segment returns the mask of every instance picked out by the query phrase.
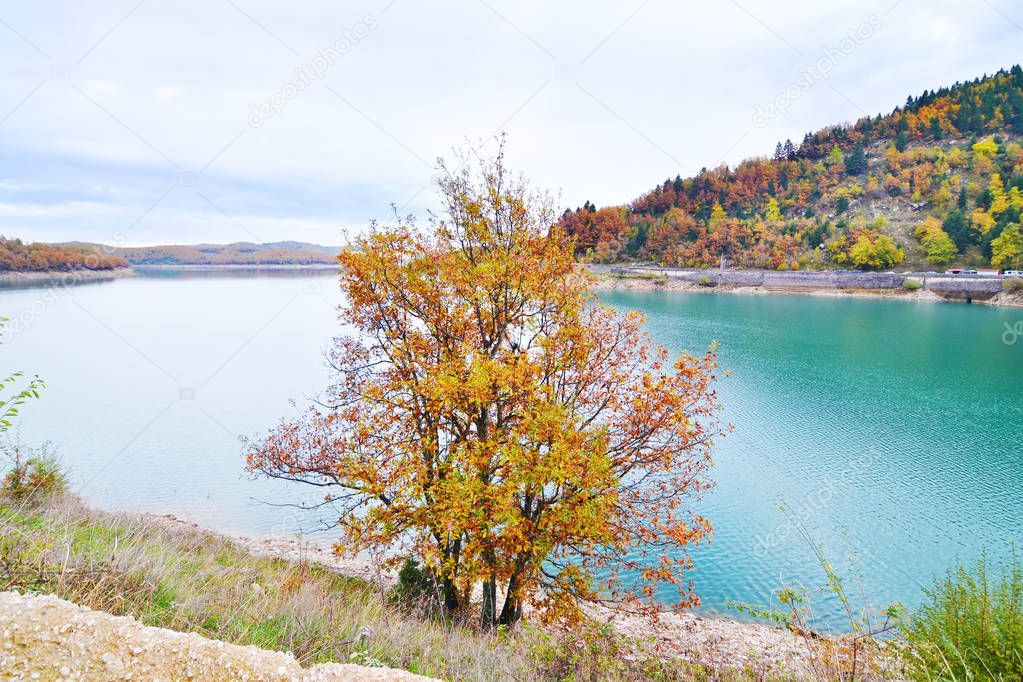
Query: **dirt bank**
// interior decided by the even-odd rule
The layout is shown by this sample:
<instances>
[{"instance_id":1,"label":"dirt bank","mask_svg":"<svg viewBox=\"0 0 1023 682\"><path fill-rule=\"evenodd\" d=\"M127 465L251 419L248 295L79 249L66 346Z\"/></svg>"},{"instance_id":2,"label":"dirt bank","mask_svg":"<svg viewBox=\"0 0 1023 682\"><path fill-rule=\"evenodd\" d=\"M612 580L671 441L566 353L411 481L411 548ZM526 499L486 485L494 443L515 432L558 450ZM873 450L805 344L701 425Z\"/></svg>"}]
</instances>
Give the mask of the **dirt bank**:
<instances>
[{"instance_id":1,"label":"dirt bank","mask_svg":"<svg viewBox=\"0 0 1023 682\"><path fill-rule=\"evenodd\" d=\"M290 654L210 640L193 633L188 634L143 625L133 618L116 616L87 609L51 595L29 596L13 592L0 592L0 678L7 680L65 680L106 682L114 680L190 680L215 682L240 681L333 681L364 680L426 682L430 679L402 671L345 664L323 664L303 669Z\"/></svg>"}]
</instances>

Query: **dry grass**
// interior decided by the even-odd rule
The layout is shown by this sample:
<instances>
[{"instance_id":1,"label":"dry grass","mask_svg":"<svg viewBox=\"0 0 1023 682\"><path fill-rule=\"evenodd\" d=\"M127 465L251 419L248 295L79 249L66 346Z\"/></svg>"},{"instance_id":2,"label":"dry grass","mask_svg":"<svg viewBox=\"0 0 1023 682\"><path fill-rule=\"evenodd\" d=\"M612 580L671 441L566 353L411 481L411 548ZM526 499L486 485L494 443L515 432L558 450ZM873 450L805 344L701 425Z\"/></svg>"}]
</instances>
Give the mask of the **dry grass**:
<instances>
[{"instance_id":1,"label":"dry grass","mask_svg":"<svg viewBox=\"0 0 1023 682\"><path fill-rule=\"evenodd\" d=\"M611 273L611 277L620 280L636 280L647 281L657 285L662 285L668 283L668 276L659 273L649 272L626 272L616 271Z\"/></svg>"},{"instance_id":2,"label":"dry grass","mask_svg":"<svg viewBox=\"0 0 1023 682\"><path fill-rule=\"evenodd\" d=\"M658 680L763 680L769 677L758 671L710 671L678 661L666 661L643 650L643 645L595 627L564 633L527 626L496 634L480 633L457 623L438 620L398 605L373 584L339 575L319 565L251 556L225 537L155 518L91 511L69 496L41 499L37 496L28 500L0 499L0 588L51 593L88 607L119 615L132 615L148 625L193 632L224 641L292 652L303 664L332 661L388 666L446 679L469 680L645 679Z\"/></svg>"},{"instance_id":3,"label":"dry grass","mask_svg":"<svg viewBox=\"0 0 1023 682\"><path fill-rule=\"evenodd\" d=\"M1016 295L1023 294L1023 279L1019 278L1009 278L1002 281L1004 292Z\"/></svg>"}]
</instances>

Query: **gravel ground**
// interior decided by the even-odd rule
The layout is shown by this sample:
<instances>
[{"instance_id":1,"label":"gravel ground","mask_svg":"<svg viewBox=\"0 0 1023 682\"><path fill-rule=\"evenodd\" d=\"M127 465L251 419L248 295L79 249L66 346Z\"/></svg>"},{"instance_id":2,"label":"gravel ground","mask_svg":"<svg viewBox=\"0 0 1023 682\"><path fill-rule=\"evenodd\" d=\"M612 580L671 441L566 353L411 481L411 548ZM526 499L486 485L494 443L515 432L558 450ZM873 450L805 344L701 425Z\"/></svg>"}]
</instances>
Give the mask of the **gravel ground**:
<instances>
[{"instance_id":1,"label":"gravel ground","mask_svg":"<svg viewBox=\"0 0 1023 682\"><path fill-rule=\"evenodd\" d=\"M45 682L63 680L107 682L118 680L224 682L230 681L329 682L353 680L415 682L430 679L398 670L332 663L302 668L290 654L245 646L239 646L160 628L145 626L131 617L118 617L85 608L50 595L28 596L13 592L0 592L0 681L38 680Z\"/></svg>"}]
</instances>

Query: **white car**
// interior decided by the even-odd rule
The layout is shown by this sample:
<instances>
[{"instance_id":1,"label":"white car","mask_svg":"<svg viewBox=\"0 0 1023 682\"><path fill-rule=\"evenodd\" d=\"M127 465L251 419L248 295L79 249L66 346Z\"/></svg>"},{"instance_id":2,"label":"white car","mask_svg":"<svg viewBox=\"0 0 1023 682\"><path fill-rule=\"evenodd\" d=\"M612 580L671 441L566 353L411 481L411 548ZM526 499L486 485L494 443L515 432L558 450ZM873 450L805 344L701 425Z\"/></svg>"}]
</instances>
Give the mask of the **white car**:
<instances>
[{"instance_id":1,"label":"white car","mask_svg":"<svg viewBox=\"0 0 1023 682\"><path fill-rule=\"evenodd\" d=\"M1007 270L1003 272L1003 277L1010 277L1023 278L1023 271L1017 270Z\"/></svg>"}]
</instances>

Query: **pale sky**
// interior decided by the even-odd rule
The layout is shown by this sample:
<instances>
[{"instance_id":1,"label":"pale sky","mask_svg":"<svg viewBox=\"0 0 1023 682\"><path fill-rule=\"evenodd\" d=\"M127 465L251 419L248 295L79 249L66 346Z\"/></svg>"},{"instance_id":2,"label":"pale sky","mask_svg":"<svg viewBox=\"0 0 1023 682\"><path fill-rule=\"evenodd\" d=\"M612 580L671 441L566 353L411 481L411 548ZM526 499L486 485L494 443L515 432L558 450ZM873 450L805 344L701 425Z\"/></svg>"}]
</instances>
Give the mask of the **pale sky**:
<instances>
[{"instance_id":1,"label":"pale sky","mask_svg":"<svg viewBox=\"0 0 1023 682\"><path fill-rule=\"evenodd\" d=\"M842 0L815 2L632 0L623 1L375 0L272 2L268 0L95 0L19 2L3 0L0 14L0 234L42 241L82 240L134 244L298 240L336 245L374 219L388 219L391 204L421 214L434 205L433 166L437 157L503 130L509 134L509 162L540 187L559 192L564 206L624 204L665 178L772 152L776 142L828 125L890 110L911 95L1023 62L1023 4L1018 0Z\"/></svg>"}]
</instances>

